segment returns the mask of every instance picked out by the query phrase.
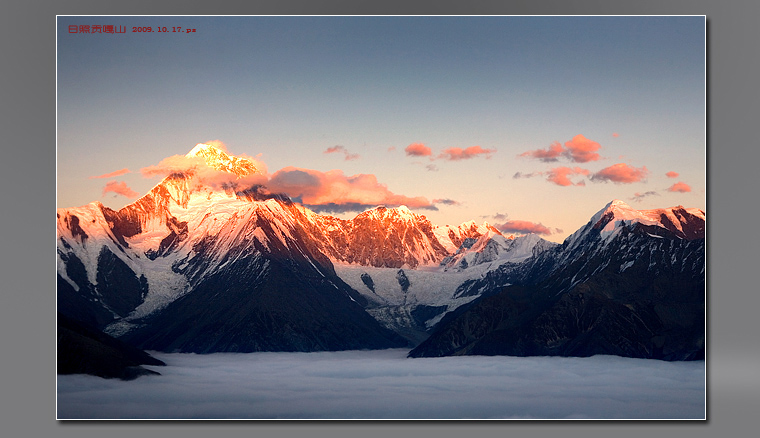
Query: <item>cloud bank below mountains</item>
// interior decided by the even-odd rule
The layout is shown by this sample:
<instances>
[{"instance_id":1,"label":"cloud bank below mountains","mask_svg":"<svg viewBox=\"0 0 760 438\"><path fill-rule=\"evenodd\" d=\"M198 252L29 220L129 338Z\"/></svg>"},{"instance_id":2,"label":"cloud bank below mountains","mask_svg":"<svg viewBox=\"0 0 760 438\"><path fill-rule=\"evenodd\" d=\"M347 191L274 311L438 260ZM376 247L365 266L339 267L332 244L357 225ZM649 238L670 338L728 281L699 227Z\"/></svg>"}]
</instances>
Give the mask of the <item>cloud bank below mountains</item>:
<instances>
[{"instance_id":1,"label":"cloud bank below mountains","mask_svg":"<svg viewBox=\"0 0 760 438\"><path fill-rule=\"evenodd\" d=\"M194 354L154 354L169 365L165 367L150 367L163 375L143 377L127 382L82 375L57 376L58 419L473 419L701 419L705 417L705 362L672 362L604 356L586 358L479 356L407 359L405 349L387 350L308 353Z\"/></svg>"}]
</instances>

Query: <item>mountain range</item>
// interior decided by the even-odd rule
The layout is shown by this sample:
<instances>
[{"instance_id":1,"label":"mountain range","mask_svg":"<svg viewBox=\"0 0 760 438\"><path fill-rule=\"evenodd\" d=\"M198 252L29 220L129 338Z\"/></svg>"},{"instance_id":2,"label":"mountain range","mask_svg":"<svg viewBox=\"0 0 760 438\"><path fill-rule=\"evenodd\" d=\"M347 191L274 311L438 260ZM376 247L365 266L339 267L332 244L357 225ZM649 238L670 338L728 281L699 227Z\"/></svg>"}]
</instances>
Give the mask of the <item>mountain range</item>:
<instances>
[{"instance_id":1,"label":"mountain range","mask_svg":"<svg viewBox=\"0 0 760 438\"><path fill-rule=\"evenodd\" d=\"M261 184L261 172L252 160L232 156L211 145L199 144L185 156L196 165L172 172L140 199L116 211L96 202L81 207L57 209L57 307L60 315L141 349L175 352L309 351L409 347L411 357L470 354L569 355L616 354L626 356L676 360L704 358L705 327L705 211L678 207L639 211L616 199L592 216L589 222L559 245L534 235L505 235L487 223L466 222L458 226L438 226L405 207L375 207L347 220L316 213Z\"/></svg>"}]
</instances>

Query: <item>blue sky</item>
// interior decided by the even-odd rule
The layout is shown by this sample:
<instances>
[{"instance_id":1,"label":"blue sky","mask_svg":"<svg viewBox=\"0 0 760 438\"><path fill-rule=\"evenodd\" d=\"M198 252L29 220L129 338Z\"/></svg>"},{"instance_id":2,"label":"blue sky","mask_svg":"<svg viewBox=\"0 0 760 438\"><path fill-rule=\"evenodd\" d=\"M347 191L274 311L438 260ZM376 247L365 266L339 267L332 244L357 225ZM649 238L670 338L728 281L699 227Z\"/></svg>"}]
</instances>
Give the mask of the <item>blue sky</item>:
<instances>
[{"instance_id":1,"label":"blue sky","mask_svg":"<svg viewBox=\"0 0 760 438\"><path fill-rule=\"evenodd\" d=\"M679 17L100 17L58 17L57 56L58 142L57 207L73 207L96 201L118 209L148 191L159 179L144 177L139 171L170 156L186 154L196 143L221 140L231 154L245 154L265 163L270 174L292 167L320 175L336 170L348 181L353 175L372 175L388 192L408 198L424 198L429 202L417 210L436 224L457 224L470 219L504 225L504 229L534 226L548 240L561 241L612 199L621 199L640 209L680 206L705 208L706 171L705 118L705 21L703 16ZM124 25L126 34L69 33L69 25ZM427 155L405 152L413 144L423 144ZM132 32L133 26L152 26L154 33ZM108 183L122 184L119 191L103 191ZM129 170L111 178L94 178L124 169ZM176 25L196 32L171 32ZM584 147L591 155L573 154ZM169 32L154 32L160 25Z\"/></svg>"}]
</instances>

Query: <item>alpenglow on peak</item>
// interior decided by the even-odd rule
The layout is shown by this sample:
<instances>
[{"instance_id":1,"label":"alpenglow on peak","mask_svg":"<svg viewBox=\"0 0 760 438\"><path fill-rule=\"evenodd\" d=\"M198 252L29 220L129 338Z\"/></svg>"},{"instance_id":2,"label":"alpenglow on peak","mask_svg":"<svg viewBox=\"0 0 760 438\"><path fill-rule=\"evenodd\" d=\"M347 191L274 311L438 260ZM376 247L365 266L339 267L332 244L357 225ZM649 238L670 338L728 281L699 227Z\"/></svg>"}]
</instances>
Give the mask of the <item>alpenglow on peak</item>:
<instances>
[{"instance_id":1,"label":"alpenglow on peak","mask_svg":"<svg viewBox=\"0 0 760 438\"><path fill-rule=\"evenodd\" d=\"M227 153L216 145L203 143L199 143L191 150L186 155L186 157L198 157L203 158L206 164L214 169L235 174L236 176L241 177L261 172L252 161L246 158L233 156Z\"/></svg>"}]
</instances>

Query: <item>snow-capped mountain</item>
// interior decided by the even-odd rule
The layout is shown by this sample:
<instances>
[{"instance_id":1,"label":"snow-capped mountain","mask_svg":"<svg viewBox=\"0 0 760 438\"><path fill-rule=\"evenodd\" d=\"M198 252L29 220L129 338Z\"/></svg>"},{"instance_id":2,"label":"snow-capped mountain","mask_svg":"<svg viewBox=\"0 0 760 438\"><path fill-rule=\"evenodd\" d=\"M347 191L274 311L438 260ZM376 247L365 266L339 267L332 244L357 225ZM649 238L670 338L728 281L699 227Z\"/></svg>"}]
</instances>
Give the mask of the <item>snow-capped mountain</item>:
<instances>
[{"instance_id":1,"label":"snow-capped mountain","mask_svg":"<svg viewBox=\"0 0 760 438\"><path fill-rule=\"evenodd\" d=\"M704 280L704 211L679 207L639 212L614 200L560 246L533 235L505 236L487 223L466 222L457 226L437 226L405 207L376 207L347 220L315 213L283 195L267 191L266 177L253 159L232 156L212 145L199 144L165 170L169 175L137 201L116 211L95 202L84 206L57 210L58 309L61 314L102 330L141 348L165 351L308 351L417 345L448 322L492 296L516 284L564 295L599 277L598 273L640 274L645 259L652 282L678 271Z\"/></svg>"},{"instance_id":2,"label":"snow-capped mountain","mask_svg":"<svg viewBox=\"0 0 760 438\"><path fill-rule=\"evenodd\" d=\"M596 354L613 354L625 356L677 360L703 358L705 349L705 212L698 209L674 208L638 211L616 199L593 216L589 222L559 245L542 252L517 265L508 263L489 271L482 278L460 285L459 294L476 294L479 298L444 317L433 335L409 353L414 357L469 354L554 355L586 356Z\"/></svg>"},{"instance_id":3,"label":"snow-capped mountain","mask_svg":"<svg viewBox=\"0 0 760 438\"><path fill-rule=\"evenodd\" d=\"M260 183L260 171L252 160L231 156L214 146L200 144L191 150L171 173L145 195L133 203L115 211L95 202L82 207L57 210L58 306L62 313L149 348L203 351L209 349L315 349L346 348L350 345L332 346L312 339L304 341L295 335L295 345L278 345L278 341L220 346L216 340L179 345L162 331L174 325L168 321L156 323L171 313L176 321L187 318L175 309L187 311L185 303L198 300L199 293L225 279L227 293L243 299L241 289L253 294L252 285L266 290L278 281L271 278L274 272L309 284L291 285L291 289L322 290L317 296L323 299L326 287L340 301L367 324L376 324L363 309L369 301L335 274L334 264L397 269L412 269L424 266L437 267L450 253L447 249L463 239L478 238L489 228L468 223L458 227L448 227L443 244L429 220L403 206L395 208L377 207L347 220L317 214L281 195L269 193ZM323 302L322 318L341 318ZM449 297L437 296L427 300L434 304ZM287 326L293 322L285 317L281 324ZM251 283L241 284L239 278L248 278ZM297 309L291 309L292 314L303 317ZM377 346L398 345L396 341ZM393 292L379 288L380 294ZM383 336L391 338L377 326ZM321 314L311 311L310 317Z\"/></svg>"}]
</instances>

